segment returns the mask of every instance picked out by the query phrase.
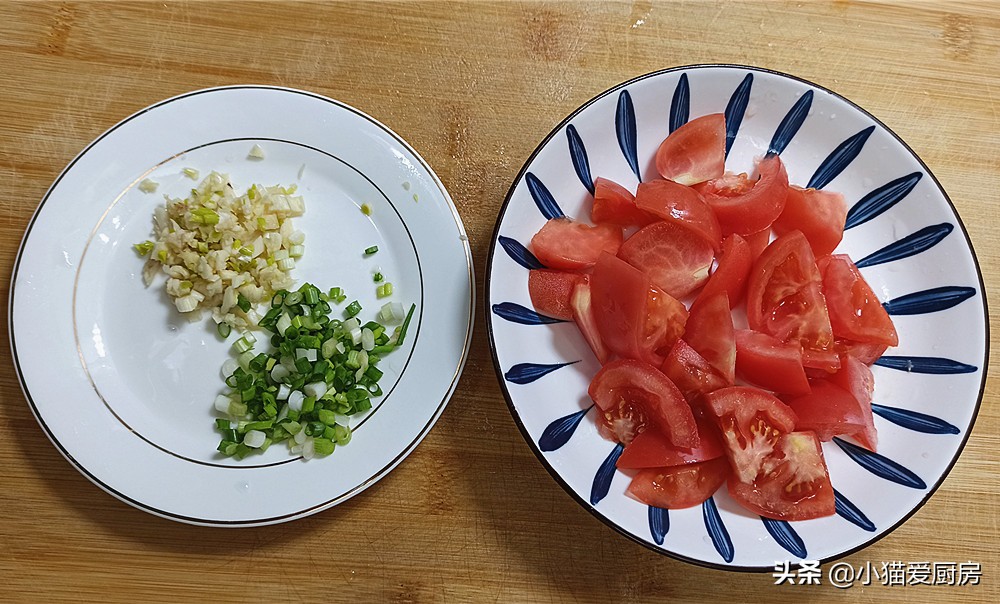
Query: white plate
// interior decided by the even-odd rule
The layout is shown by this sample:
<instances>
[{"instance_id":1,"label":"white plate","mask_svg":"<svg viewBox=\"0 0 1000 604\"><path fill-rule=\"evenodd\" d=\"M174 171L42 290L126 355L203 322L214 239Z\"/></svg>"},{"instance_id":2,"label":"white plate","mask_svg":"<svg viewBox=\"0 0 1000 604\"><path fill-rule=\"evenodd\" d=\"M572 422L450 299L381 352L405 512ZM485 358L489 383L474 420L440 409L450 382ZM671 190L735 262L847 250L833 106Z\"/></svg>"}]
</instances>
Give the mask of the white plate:
<instances>
[{"instance_id":1,"label":"white plate","mask_svg":"<svg viewBox=\"0 0 1000 604\"><path fill-rule=\"evenodd\" d=\"M787 75L743 66L690 66L653 73L622 84L590 100L558 125L540 144L513 183L498 219L488 262L486 288L488 327L496 367L512 414L535 453L558 482L584 507L621 533L657 551L698 564L737 570L774 570L775 560L829 560L859 549L891 531L920 507L939 485L960 454L977 413L985 380L989 340L985 293L973 250L953 206L928 169L898 137L860 107L821 87ZM701 507L668 511L642 505L624 494L631 477L614 466L621 449L598 435L586 387L600 366L573 323L547 321L531 312L526 270L537 262L525 248L547 218L560 212L587 220L592 199L586 184L602 175L634 191L640 174L645 181L655 176L653 155L674 124L717 111L726 113L732 141L726 167L736 172L751 171L753 159L772 149L781 153L791 182L843 192L851 212L839 253L849 253L882 301L889 301L901 342L875 365L875 421L879 434L879 455L869 454L845 440L823 444L837 500L836 516L802 522L767 522L736 505L723 487Z\"/></svg>"},{"instance_id":2,"label":"white plate","mask_svg":"<svg viewBox=\"0 0 1000 604\"><path fill-rule=\"evenodd\" d=\"M470 249L460 217L439 178L406 142L374 119L342 103L307 92L260 86L239 86L196 91L158 103L127 118L96 139L56 179L30 222L13 270L9 319L13 354L27 400L48 437L78 470L112 495L153 514L192 524L231 526L263 525L295 519L336 505L376 482L407 456L434 425L451 396L467 356L473 327L474 277ZM381 361L383 396L368 413L354 419L354 439L329 457L306 462L290 454L284 444L240 461L219 456L211 402L224 387L220 373L234 337L222 341L209 317L192 324L181 318L163 292L162 277L148 288L142 286L142 263L131 246L150 237L153 209L168 195L182 198L195 183L181 173L184 168L228 173L238 193L255 184L297 185L307 207L295 225L306 234L305 255L292 273L298 284L308 281L324 290L338 285L363 305L362 319L372 318L384 300L376 300L372 272L377 266L394 286L393 300L417 306L405 346ZM142 193L136 185L146 177L160 184L156 194ZM267 155L262 161L247 158L252 145L259 143ZM377 244L378 254L364 258L363 249ZM370 217L359 211L364 202L373 207Z\"/></svg>"}]
</instances>

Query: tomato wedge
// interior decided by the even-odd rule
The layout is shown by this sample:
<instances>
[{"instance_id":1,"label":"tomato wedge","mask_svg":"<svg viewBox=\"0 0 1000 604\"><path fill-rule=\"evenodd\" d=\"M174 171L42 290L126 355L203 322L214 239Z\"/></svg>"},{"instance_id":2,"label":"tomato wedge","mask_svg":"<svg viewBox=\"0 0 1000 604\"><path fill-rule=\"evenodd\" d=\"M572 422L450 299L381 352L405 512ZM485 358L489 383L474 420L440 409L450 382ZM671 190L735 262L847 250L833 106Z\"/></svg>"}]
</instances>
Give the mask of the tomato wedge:
<instances>
[{"instance_id":1,"label":"tomato wedge","mask_svg":"<svg viewBox=\"0 0 1000 604\"><path fill-rule=\"evenodd\" d=\"M704 299L708 299L722 293L726 294L732 306L738 305L744 296L746 283L754 258L746 241L739 234L732 234L723 241L718 259L718 265L699 294L695 304Z\"/></svg>"},{"instance_id":2,"label":"tomato wedge","mask_svg":"<svg viewBox=\"0 0 1000 604\"><path fill-rule=\"evenodd\" d=\"M696 463L722 457L724 453L718 428L705 419L696 419L700 444L694 448L682 448L671 445L660 432L655 430L646 430L636 435L624 450L615 464L619 469L635 469L681 465Z\"/></svg>"},{"instance_id":3,"label":"tomato wedge","mask_svg":"<svg viewBox=\"0 0 1000 604\"><path fill-rule=\"evenodd\" d=\"M608 179L599 177L594 180L594 199L591 213L591 217L594 223L607 223L622 227L643 226L659 219L658 218L638 208L634 196L624 187Z\"/></svg>"},{"instance_id":4,"label":"tomato wedge","mask_svg":"<svg viewBox=\"0 0 1000 604\"><path fill-rule=\"evenodd\" d=\"M597 373L591 382L588 392L602 413L607 414L627 406L636 407L642 411L645 421L635 427L636 434L648 428L660 430L674 446L692 448L699 446L700 442L696 423L690 407L674 384L655 367L643 362L628 359L609 362Z\"/></svg>"},{"instance_id":5,"label":"tomato wedge","mask_svg":"<svg viewBox=\"0 0 1000 604\"><path fill-rule=\"evenodd\" d=\"M849 356L841 358L842 366L841 370L831 377L830 381L851 393L860 406L863 429L854 435L860 444L872 451L877 451L877 433L871 408L872 399L875 386L874 377L869 367L859 360Z\"/></svg>"},{"instance_id":6,"label":"tomato wedge","mask_svg":"<svg viewBox=\"0 0 1000 604\"><path fill-rule=\"evenodd\" d=\"M714 256L713 247L691 230L670 222L660 221L642 228L623 243L617 253L620 258L647 274L655 286L675 298L682 298L701 286L707 280Z\"/></svg>"},{"instance_id":7,"label":"tomato wedge","mask_svg":"<svg viewBox=\"0 0 1000 604\"><path fill-rule=\"evenodd\" d=\"M790 408L771 394L755 388L745 387L731 387L721 389L706 395L707 408L717 422L721 430L727 456L734 470L734 477L742 482L749 483L766 474L780 436L793 431L797 418Z\"/></svg>"},{"instance_id":8,"label":"tomato wedge","mask_svg":"<svg viewBox=\"0 0 1000 604\"><path fill-rule=\"evenodd\" d=\"M829 516L835 513L835 497L819 440L813 432L794 432L777 437L773 451L764 465L766 472L751 481L739 480L732 474L728 481L728 489L732 497L744 507L762 516L774 519L795 521Z\"/></svg>"},{"instance_id":9,"label":"tomato wedge","mask_svg":"<svg viewBox=\"0 0 1000 604\"><path fill-rule=\"evenodd\" d=\"M714 211L724 234L736 233L746 236L767 229L778 217L784 208L789 184L786 170L778 155L765 156L758 165L760 177L750 190L731 196L720 193L729 191L717 191L710 187L703 190L704 199Z\"/></svg>"},{"instance_id":10,"label":"tomato wedge","mask_svg":"<svg viewBox=\"0 0 1000 604\"><path fill-rule=\"evenodd\" d=\"M661 370L678 388L697 414L703 405L703 396L711 392L725 387L729 385L722 377L718 375L709 363L682 339L678 339L661 366Z\"/></svg>"},{"instance_id":11,"label":"tomato wedge","mask_svg":"<svg viewBox=\"0 0 1000 604\"><path fill-rule=\"evenodd\" d=\"M655 160L658 173L665 178L686 185L692 185L720 177L725 173L725 152L726 130L724 114L716 113L693 119L675 130L661 143L657 151Z\"/></svg>"},{"instance_id":12,"label":"tomato wedge","mask_svg":"<svg viewBox=\"0 0 1000 604\"><path fill-rule=\"evenodd\" d=\"M780 237L770 244L756 261L749 277L747 295L747 319L751 329L772 335L782 341L801 345L803 349L803 363L807 366L832 371L839 367L840 361L834 349L834 340L825 298L822 289L822 279L807 241L801 232L793 231Z\"/></svg>"},{"instance_id":13,"label":"tomato wedge","mask_svg":"<svg viewBox=\"0 0 1000 604\"><path fill-rule=\"evenodd\" d=\"M818 265L822 276L832 330L835 337L852 341L891 346L898 346L898 336L891 318L848 255L834 255L819 259Z\"/></svg>"},{"instance_id":14,"label":"tomato wedge","mask_svg":"<svg viewBox=\"0 0 1000 604\"><path fill-rule=\"evenodd\" d=\"M699 505L713 495L726 480L730 470L727 462L724 457L688 465L659 468L650 468L639 471L633 478L626 492L641 502L651 506L668 509L682 509Z\"/></svg>"},{"instance_id":15,"label":"tomato wedge","mask_svg":"<svg viewBox=\"0 0 1000 604\"><path fill-rule=\"evenodd\" d=\"M767 248L771 241L771 228L767 228L763 230L746 236L745 238L749 246L752 258L754 262L758 259L763 251Z\"/></svg>"},{"instance_id":16,"label":"tomato wedge","mask_svg":"<svg viewBox=\"0 0 1000 604\"><path fill-rule=\"evenodd\" d=\"M849 355L870 366L886 352L888 346L884 344L877 344L857 342L846 340L838 339L835 344L835 348L839 353Z\"/></svg>"},{"instance_id":17,"label":"tomato wedge","mask_svg":"<svg viewBox=\"0 0 1000 604\"><path fill-rule=\"evenodd\" d=\"M592 304L591 289L588 281L582 279L574 288L571 297L572 318L580 330L588 344L600 363L605 363L611 356L611 352L601 338L597 326Z\"/></svg>"},{"instance_id":18,"label":"tomato wedge","mask_svg":"<svg viewBox=\"0 0 1000 604\"><path fill-rule=\"evenodd\" d=\"M596 327L601 339L611 352L625 358L644 360L658 366L683 332L688 313L683 304L667 294L651 286L649 279L645 274L615 256L604 254L599 259L590 278L592 305Z\"/></svg>"},{"instance_id":19,"label":"tomato wedge","mask_svg":"<svg viewBox=\"0 0 1000 604\"><path fill-rule=\"evenodd\" d=\"M592 226L564 217L548 220L531 240L531 247L538 260L547 267L556 269L575 270L589 267L594 264L602 252L616 253L624 239L621 228L608 224Z\"/></svg>"},{"instance_id":20,"label":"tomato wedge","mask_svg":"<svg viewBox=\"0 0 1000 604\"><path fill-rule=\"evenodd\" d=\"M801 231L809 242L816 257L823 256L832 253L842 240L847 212L847 207L842 194L835 192L813 189L805 189L792 185L789 189L783 211L773 224L774 231L779 235L795 230Z\"/></svg>"},{"instance_id":21,"label":"tomato wedge","mask_svg":"<svg viewBox=\"0 0 1000 604\"><path fill-rule=\"evenodd\" d=\"M733 385L735 377L736 347L732 315L728 299L725 292L708 299L701 300L691 307L685 329L684 339L692 348L700 354L725 381L727 385Z\"/></svg>"},{"instance_id":22,"label":"tomato wedge","mask_svg":"<svg viewBox=\"0 0 1000 604\"><path fill-rule=\"evenodd\" d=\"M587 279L587 276L582 274L548 269L529 270L528 283L528 290L533 307L540 313L547 316L565 320L573 320L573 312L570 301L573 290L577 284Z\"/></svg>"},{"instance_id":23,"label":"tomato wedge","mask_svg":"<svg viewBox=\"0 0 1000 604\"><path fill-rule=\"evenodd\" d=\"M676 223L692 230L706 240L714 249L718 249L721 241L721 229L712 209L707 205L699 193L692 188L670 180L656 179L639 184L635 198L635 205L646 212L663 220Z\"/></svg>"},{"instance_id":24,"label":"tomato wedge","mask_svg":"<svg viewBox=\"0 0 1000 604\"><path fill-rule=\"evenodd\" d=\"M697 191L703 195L711 195L725 197L733 197L747 193L754 185L755 181L751 180L745 172L737 174L730 172L725 172L722 176L696 185L692 185Z\"/></svg>"},{"instance_id":25,"label":"tomato wedge","mask_svg":"<svg viewBox=\"0 0 1000 604\"><path fill-rule=\"evenodd\" d=\"M810 393L810 386L802 362L801 347L795 344L787 344L769 335L749 330L739 330L735 332L736 352L736 372L742 379L755 385L772 391L794 395L803 395Z\"/></svg>"},{"instance_id":26,"label":"tomato wedge","mask_svg":"<svg viewBox=\"0 0 1000 604\"><path fill-rule=\"evenodd\" d=\"M811 392L803 396L787 398L786 402L795 412L798 419L796 429L814 432L821 441L829 441L835 436L854 436L865 429L864 415L860 404L851 393L825 379L817 379L810 382ZM869 407L868 416L872 415Z\"/></svg>"}]
</instances>

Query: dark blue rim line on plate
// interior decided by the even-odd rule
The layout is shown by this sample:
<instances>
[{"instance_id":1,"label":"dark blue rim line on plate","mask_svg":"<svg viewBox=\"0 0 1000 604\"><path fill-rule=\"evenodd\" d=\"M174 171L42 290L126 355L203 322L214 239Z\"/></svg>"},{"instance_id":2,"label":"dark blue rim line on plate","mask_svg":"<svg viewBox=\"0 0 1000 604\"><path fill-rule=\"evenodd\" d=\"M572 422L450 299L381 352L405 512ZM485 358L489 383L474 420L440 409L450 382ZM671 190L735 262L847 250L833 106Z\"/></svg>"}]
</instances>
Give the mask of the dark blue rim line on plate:
<instances>
[{"instance_id":1,"label":"dark blue rim line on plate","mask_svg":"<svg viewBox=\"0 0 1000 604\"><path fill-rule=\"evenodd\" d=\"M859 112L895 139L900 146L905 149L931 179L952 211L968 246L976 271L983 302L985 347L982 368L983 372L978 396L969 426L954 456L937 481L927 489L923 499L897 522L858 546L822 560L821 564L848 556L869 546L894 530L920 509L943 482L954 466L972 431L984 396L990 349L988 305L982 271L968 232L948 194L924 162L904 140L868 111L846 98L824 87L807 80L781 72L758 67L734 64L698 64L674 67L641 75L616 85L588 100L560 122L537 146L526 160L509 188L499 212L492 234L486 265L487 270L484 282L484 292L487 335L490 343L491 358L500 388L515 423L534 454L553 478L570 496L602 522L625 537L647 548L667 556L699 566L721 570L741 572L773 572L773 566L756 567L714 563L681 555L656 546L618 526L577 493L551 466L536 446L518 414L502 376L503 372L496 354L493 320L490 306L492 282L490 270L493 264L502 221L517 186L540 151L584 110L602 98L620 91L640 81L670 73L720 68L744 71L748 74L767 74L792 80L833 96ZM873 218L874 213L863 217L859 214L851 227ZM874 208L880 213L888 208Z\"/></svg>"}]
</instances>

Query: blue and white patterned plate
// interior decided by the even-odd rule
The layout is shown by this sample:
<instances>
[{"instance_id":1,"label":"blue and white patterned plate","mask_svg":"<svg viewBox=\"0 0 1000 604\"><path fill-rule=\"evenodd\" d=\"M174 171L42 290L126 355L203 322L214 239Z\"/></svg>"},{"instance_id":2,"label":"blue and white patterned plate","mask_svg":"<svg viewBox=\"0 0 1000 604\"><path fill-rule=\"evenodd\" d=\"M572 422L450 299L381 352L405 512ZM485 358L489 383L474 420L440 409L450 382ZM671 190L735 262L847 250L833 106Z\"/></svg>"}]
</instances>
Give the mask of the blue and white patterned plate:
<instances>
[{"instance_id":1,"label":"blue and white patterned plate","mask_svg":"<svg viewBox=\"0 0 1000 604\"><path fill-rule=\"evenodd\" d=\"M587 102L556 127L540 144L516 178L502 207L492 239L486 282L487 321L493 358L508 405L526 440L551 474L585 508L624 535L659 552L697 564L735 570L773 570L776 560L829 560L857 551L893 530L928 500L958 458L976 417L985 381L989 339L985 291L970 240L951 202L927 167L894 133L860 107L826 89L790 76L750 66L686 66L645 75L617 86ZM547 219L561 214L588 219L594 178L603 175L633 190L640 181L655 177L654 153L665 136L690 118L723 111L727 120L727 169L749 172L754 158L769 152L780 153L792 183L842 192L848 203L847 231L837 252L850 254L895 321L901 342L873 366L876 382L873 406L880 447L877 455L838 438L823 445L836 495L836 516L796 523L765 520L739 507L723 488L700 507L670 511L649 507L625 495L630 477L614 467L622 448L598 436L586 385L600 366L574 324L539 315L532 310L527 288L528 269L541 266L526 245Z\"/></svg>"}]
</instances>

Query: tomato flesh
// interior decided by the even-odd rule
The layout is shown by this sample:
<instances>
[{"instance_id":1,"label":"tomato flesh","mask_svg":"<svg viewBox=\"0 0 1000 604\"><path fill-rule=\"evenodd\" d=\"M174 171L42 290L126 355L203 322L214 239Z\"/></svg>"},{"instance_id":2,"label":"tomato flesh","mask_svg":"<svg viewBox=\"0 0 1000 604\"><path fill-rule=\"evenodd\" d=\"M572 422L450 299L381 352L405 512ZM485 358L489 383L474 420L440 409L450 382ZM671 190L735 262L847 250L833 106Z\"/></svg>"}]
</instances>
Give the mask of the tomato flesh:
<instances>
[{"instance_id":1,"label":"tomato flesh","mask_svg":"<svg viewBox=\"0 0 1000 604\"><path fill-rule=\"evenodd\" d=\"M749 330L740 330L735 332L736 352L736 373L747 382L772 391L794 395L803 395L810 393L810 387L802 362L801 346L793 344L787 344L769 335Z\"/></svg>"},{"instance_id":2,"label":"tomato flesh","mask_svg":"<svg viewBox=\"0 0 1000 604\"><path fill-rule=\"evenodd\" d=\"M773 155L764 158L758 165L760 177L748 191L728 196L729 191L710 188L703 189L704 198L714 211L724 234L737 233L745 236L768 229L781 213L784 208L789 186L787 173L779 156Z\"/></svg>"},{"instance_id":3,"label":"tomato flesh","mask_svg":"<svg viewBox=\"0 0 1000 604\"><path fill-rule=\"evenodd\" d=\"M732 234L723 241L718 259L718 265L699 294L695 304L704 299L709 299L719 294L726 293L730 303L734 307L740 303L745 293L746 282L754 260L748 243L739 234Z\"/></svg>"},{"instance_id":4,"label":"tomato flesh","mask_svg":"<svg viewBox=\"0 0 1000 604\"><path fill-rule=\"evenodd\" d=\"M597 326L592 304L591 289L588 281L582 279L575 287L571 296L572 317L600 363L605 363L611 357L611 352L601 338Z\"/></svg>"},{"instance_id":5,"label":"tomato flesh","mask_svg":"<svg viewBox=\"0 0 1000 604\"><path fill-rule=\"evenodd\" d=\"M794 430L797 417L790 408L771 394L755 388L743 387L728 387L706 395L707 408L719 425L728 457L733 467L735 477L742 482L750 482L765 474L780 436Z\"/></svg>"},{"instance_id":6,"label":"tomato flesh","mask_svg":"<svg viewBox=\"0 0 1000 604\"><path fill-rule=\"evenodd\" d=\"M824 256L832 253L842 240L847 212L847 207L842 194L835 192L813 189L803 189L793 185L789 189L783 211L773 224L774 231L779 235L795 230L801 231L809 242L816 257Z\"/></svg>"},{"instance_id":7,"label":"tomato flesh","mask_svg":"<svg viewBox=\"0 0 1000 604\"><path fill-rule=\"evenodd\" d=\"M864 429L865 423L861 406L852 394L826 379L815 379L810 382L811 392L805 395L786 399L787 404L794 410L798 419L796 429L814 432L821 441L829 441L835 436L853 436Z\"/></svg>"},{"instance_id":8,"label":"tomato flesh","mask_svg":"<svg viewBox=\"0 0 1000 604\"><path fill-rule=\"evenodd\" d=\"M724 453L718 428L705 419L696 419L700 445L694 448L682 448L671 445L660 432L655 430L647 430L637 434L625 448L615 465L621 469L634 469L672 466L696 463L722 457Z\"/></svg>"},{"instance_id":9,"label":"tomato flesh","mask_svg":"<svg viewBox=\"0 0 1000 604\"><path fill-rule=\"evenodd\" d=\"M655 286L675 298L683 298L702 285L707 280L714 256L712 245L690 230L671 222L660 221L642 228L622 244L618 252L620 258L647 274Z\"/></svg>"},{"instance_id":10,"label":"tomato flesh","mask_svg":"<svg viewBox=\"0 0 1000 604\"><path fill-rule=\"evenodd\" d=\"M703 403L703 396L711 392L728 386L726 380L717 374L710 364L682 339L678 339L664 361L660 369L678 388L684 397L698 413Z\"/></svg>"},{"instance_id":11,"label":"tomato flesh","mask_svg":"<svg viewBox=\"0 0 1000 604\"><path fill-rule=\"evenodd\" d=\"M668 509L682 509L699 505L713 495L726 480L729 473L729 465L723 457L711 460L687 465L658 468L649 468L641 470L634 476L627 490L629 494L641 502L651 506Z\"/></svg>"},{"instance_id":12,"label":"tomato flesh","mask_svg":"<svg viewBox=\"0 0 1000 604\"><path fill-rule=\"evenodd\" d=\"M620 227L606 224L593 226L578 222L566 217L549 219L531 240L531 247L538 260L548 268L571 270L588 268L596 262L602 252L616 254L623 241L623 235Z\"/></svg>"},{"instance_id":13,"label":"tomato flesh","mask_svg":"<svg viewBox=\"0 0 1000 604\"><path fill-rule=\"evenodd\" d=\"M660 145L656 153L655 161L658 173L665 178L684 185L692 185L720 177L725 173L725 152L726 130L724 114L718 113L703 116L689 121L672 132Z\"/></svg>"},{"instance_id":14,"label":"tomato flesh","mask_svg":"<svg viewBox=\"0 0 1000 604\"><path fill-rule=\"evenodd\" d=\"M721 239L721 231L717 218L698 192L692 188L669 180L657 179L641 183L638 187L634 203L644 211L668 222L673 222L690 229L707 241L714 249L718 249Z\"/></svg>"},{"instance_id":15,"label":"tomato flesh","mask_svg":"<svg viewBox=\"0 0 1000 604\"><path fill-rule=\"evenodd\" d=\"M577 284L587 279L587 276L577 273L547 269L535 269L529 271L528 282L528 291L533 307L540 313L547 316L565 320L573 320L573 311L570 301L573 290Z\"/></svg>"},{"instance_id":16,"label":"tomato flesh","mask_svg":"<svg viewBox=\"0 0 1000 604\"><path fill-rule=\"evenodd\" d=\"M629 405L640 408L649 425L636 426L636 433L645 428L659 430L674 446L692 448L699 446L700 441L695 420L690 407L674 384L655 367L643 362L629 359L620 359L607 364L595 375L587 391L603 414Z\"/></svg>"},{"instance_id":17,"label":"tomato flesh","mask_svg":"<svg viewBox=\"0 0 1000 604\"><path fill-rule=\"evenodd\" d=\"M691 307L686 325L684 337L685 341L707 361L730 386L734 383L735 377L736 347L732 315L727 295L723 293L708 299L701 300Z\"/></svg>"},{"instance_id":18,"label":"tomato flesh","mask_svg":"<svg viewBox=\"0 0 1000 604\"><path fill-rule=\"evenodd\" d=\"M891 318L848 255L833 255L821 259L818 263L822 276L833 334L836 338L859 342L890 346L898 346L898 336Z\"/></svg>"},{"instance_id":19,"label":"tomato flesh","mask_svg":"<svg viewBox=\"0 0 1000 604\"><path fill-rule=\"evenodd\" d=\"M841 358L842 368L829 379L851 394L859 405L862 423L862 429L854 435L860 444L872 451L877 451L877 433L871 408L872 399L875 386L874 377L869 367L859 360L849 356Z\"/></svg>"},{"instance_id":20,"label":"tomato flesh","mask_svg":"<svg viewBox=\"0 0 1000 604\"><path fill-rule=\"evenodd\" d=\"M594 180L594 199L591 211L591 217L594 223L607 223L622 227L643 226L657 220L656 216L650 214L637 207L635 197L624 187L608 179L599 177Z\"/></svg>"}]
</instances>

